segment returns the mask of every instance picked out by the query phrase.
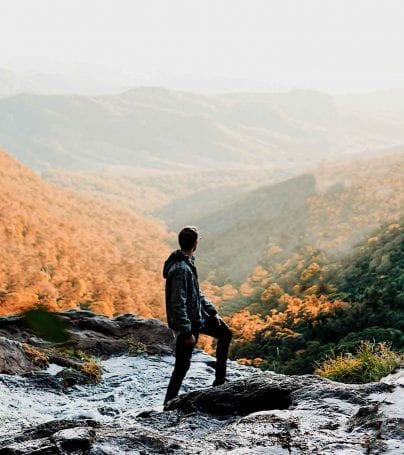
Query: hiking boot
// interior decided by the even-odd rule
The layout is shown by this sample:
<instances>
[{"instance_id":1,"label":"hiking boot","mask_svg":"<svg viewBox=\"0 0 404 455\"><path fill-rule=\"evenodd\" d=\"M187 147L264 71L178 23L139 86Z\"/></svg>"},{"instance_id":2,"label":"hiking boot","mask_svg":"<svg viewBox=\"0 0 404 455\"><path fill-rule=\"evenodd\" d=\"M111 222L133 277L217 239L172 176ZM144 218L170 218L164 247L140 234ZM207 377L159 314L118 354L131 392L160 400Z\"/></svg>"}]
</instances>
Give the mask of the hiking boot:
<instances>
[{"instance_id":1,"label":"hiking boot","mask_svg":"<svg viewBox=\"0 0 404 455\"><path fill-rule=\"evenodd\" d=\"M216 378L213 383L212 385L213 387L221 385L230 381L226 378Z\"/></svg>"}]
</instances>

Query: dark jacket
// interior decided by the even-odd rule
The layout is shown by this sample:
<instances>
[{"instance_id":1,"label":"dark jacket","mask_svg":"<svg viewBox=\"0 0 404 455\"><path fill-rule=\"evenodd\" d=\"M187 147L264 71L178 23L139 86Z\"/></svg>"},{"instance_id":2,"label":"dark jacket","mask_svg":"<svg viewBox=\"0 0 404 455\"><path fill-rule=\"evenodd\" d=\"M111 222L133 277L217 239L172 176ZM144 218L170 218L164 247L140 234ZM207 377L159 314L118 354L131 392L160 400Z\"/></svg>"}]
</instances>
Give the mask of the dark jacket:
<instances>
[{"instance_id":1,"label":"dark jacket","mask_svg":"<svg viewBox=\"0 0 404 455\"><path fill-rule=\"evenodd\" d=\"M164 264L163 276L166 280L165 292L166 300L167 321L170 328L181 333L189 333L192 331L198 330L204 325L204 321L209 317L218 313L212 303L206 298L199 288L198 277L194 263L195 257L190 257L182 253L180 249L172 252Z\"/></svg>"}]
</instances>

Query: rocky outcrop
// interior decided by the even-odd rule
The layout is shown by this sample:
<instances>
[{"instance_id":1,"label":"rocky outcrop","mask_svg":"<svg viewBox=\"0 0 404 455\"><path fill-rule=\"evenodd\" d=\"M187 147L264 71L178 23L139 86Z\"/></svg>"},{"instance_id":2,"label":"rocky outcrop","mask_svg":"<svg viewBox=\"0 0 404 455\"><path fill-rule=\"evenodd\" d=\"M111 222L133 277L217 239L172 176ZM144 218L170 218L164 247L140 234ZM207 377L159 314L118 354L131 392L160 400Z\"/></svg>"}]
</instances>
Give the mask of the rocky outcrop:
<instances>
[{"instance_id":1,"label":"rocky outcrop","mask_svg":"<svg viewBox=\"0 0 404 455\"><path fill-rule=\"evenodd\" d=\"M51 362L65 368L57 376L66 387L78 384L93 383L98 382L101 371L96 365L87 363L89 359L83 358L87 355L107 358L113 355L125 354L136 355L140 353L158 354L173 353L174 339L171 330L160 321L153 319L142 319L130 314L122 315L115 318L110 318L87 311L73 310L59 313L51 313L52 319L46 322L45 327L30 324L30 320L23 315L17 316L0 317L0 374L25 374L34 372L47 367ZM61 333L52 333L53 338L64 340L59 342L50 341L44 337L44 333L50 332L48 325L53 322ZM49 318L50 313L44 315Z\"/></svg>"},{"instance_id":2,"label":"rocky outcrop","mask_svg":"<svg viewBox=\"0 0 404 455\"><path fill-rule=\"evenodd\" d=\"M403 418L396 415L390 416L385 404L390 398L391 404L398 401L397 395L403 396L403 389L399 379L402 374L398 373L389 383L383 382L359 385L341 384L312 375L292 376L266 373L216 387L199 390L182 395L168 403L166 411L176 410L184 413L190 419L200 413L207 413L221 419L228 419L221 428L204 441L206 453L224 453L244 449L251 453L338 454L387 453L390 447L392 453L398 453L403 446L402 431ZM261 447L267 447L266 451L260 452Z\"/></svg>"},{"instance_id":3,"label":"rocky outcrop","mask_svg":"<svg viewBox=\"0 0 404 455\"><path fill-rule=\"evenodd\" d=\"M71 310L66 312L54 313L63 323L68 335L68 340L56 345L82 351L97 356L108 356L130 352L134 349L139 351L139 347L143 347L144 351L153 354L172 353L174 342L172 331L161 321L154 319L143 319L130 314L121 315L114 318L109 318L89 311L77 310ZM46 341L26 323L24 316L0 317L0 336L25 342L38 347L48 347L56 344Z\"/></svg>"},{"instance_id":4,"label":"rocky outcrop","mask_svg":"<svg viewBox=\"0 0 404 455\"><path fill-rule=\"evenodd\" d=\"M66 333L65 340L61 342L54 342L44 339L41 332L30 325L24 315L0 317L0 373L15 374L21 374L47 367L48 361L70 369L80 370L84 362L70 357L67 353L79 352L102 357L107 357L118 354L146 352L150 354L159 354L172 353L174 346L174 335L167 325L156 319L143 319L131 314L122 315L111 319L89 311L72 310L58 313L51 313ZM39 356L36 360L34 355L28 355L36 352Z\"/></svg>"},{"instance_id":5,"label":"rocky outcrop","mask_svg":"<svg viewBox=\"0 0 404 455\"><path fill-rule=\"evenodd\" d=\"M232 453L237 454L353 455L368 454L402 453L402 419L393 411L385 408L396 393L402 393L400 386L400 374L392 375L391 381L364 385L349 385L336 383L309 375L292 377L265 373L229 383L215 388L210 387L184 394L169 403L166 411L152 410L112 417L109 422L102 423L87 419L65 420L54 420L34 427L6 440L0 441L0 454L66 453L107 455L112 453L135 454L162 454L166 453L216 455ZM288 395L288 401L274 401L277 390L280 396Z\"/></svg>"},{"instance_id":6,"label":"rocky outcrop","mask_svg":"<svg viewBox=\"0 0 404 455\"><path fill-rule=\"evenodd\" d=\"M131 314L120 315L114 318L109 318L86 311L81 311L74 310L59 314L67 321L71 336L70 343L76 348L94 355L112 355L129 352L133 349L138 350L140 345L144 347L144 351L153 354L172 353L174 345L174 339L172 331L168 329L167 325L156 319L144 319Z\"/></svg>"},{"instance_id":7,"label":"rocky outcrop","mask_svg":"<svg viewBox=\"0 0 404 455\"><path fill-rule=\"evenodd\" d=\"M199 390L180 396L169 402L165 409L178 409L187 413L200 411L215 415L245 415L264 410L285 409L295 406L302 401L319 400L324 398L331 397L357 404L365 404L364 398L371 393L388 391L392 386L382 383L376 383L361 385L350 385L337 383L314 375L289 376L270 372L253 376L242 380L226 383L221 386Z\"/></svg>"},{"instance_id":8,"label":"rocky outcrop","mask_svg":"<svg viewBox=\"0 0 404 455\"><path fill-rule=\"evenodd\" d=\"M127 314L111 320L88 312L74 311L58 314L64 321L70 338L63 343L63 348L101 354L99 365L104 371L100 384L89 384L83 372L81 360L66 357L51 349L55 344L44 340L16 317L0 318L0 332L15 340L0 338L0 352L3 356L0 363L15 373L36 370L28 375L0 375L0 392L2 399L0 410L0 454L26 455L31 454L161 454L165 453L214 455L227 454L311 454L325 455L394 454L402 453L403 439L402 431L404 402L402 373L398 372L377 383L354 385L337 383L314 375L290 376L264 372L230 362L228 370L230 382L211 388L213 372L212 364L213 358L199 351L194 353L191 369L184 383L184 390L192 390L169 402L163 411L162 402L174 362L173 355L148 355L147 351L166 353L172 348L171 334L164 324L153 320L143 320ZM66 369L60 371L37 371L41 366L34 363L46 361L52 364L57 363ZM63 388L63 381L75 386L69 389ZM11 352L15 362L5 359ZM127 355L131 352L142 352L135 356ZM126 355L110 355L121 351ZM22 336L23 343L15 341ZM112 347L105 345L109 339Z\"/></svg>"},{"instance_id":9,"label":"rocky outcrop","mask_svg":"<svg viewBox=\"0 0 404 455\"><path fill-rule=\"evenodd\" d=\"M96 434L94 427L98 424L91 420L59 420L57 421L52 421L37 426L32 429L23 432L18 436L0 443L0 455L45 454L58 454L71 453L82 454L88 452L95 440Z\"/></svg>"},{"instance_id":10,"label":"rocky outcrop","mask_svg":"<svg viewBox=\"0 0 404 455\"><path fill-rule=\"evenodd\" d=\"M14 340L11 340L4 337L0 337L0 374L22 374L39 370L47 366L47 358L38 351L29 346Z\"/></svg>"},{"instance_id":11,"label":"rocky outcrop","mask_svg":"<svg viewBox=\"0 0 404 455\"><path fill-rule=\"evenodd\" d=\"M214 415L246 415L257 411L273 409L288 409L292 404L292 393L298 390L311 386L324 385L325 380L317 376L312 375L298 376L289 376L270 373L253 375L249 378L224 384L218 387L204 389L182 395L168 403L165 410L178 409L187 413L198 411L205 412Z\"/></svg>"}]
</instances>

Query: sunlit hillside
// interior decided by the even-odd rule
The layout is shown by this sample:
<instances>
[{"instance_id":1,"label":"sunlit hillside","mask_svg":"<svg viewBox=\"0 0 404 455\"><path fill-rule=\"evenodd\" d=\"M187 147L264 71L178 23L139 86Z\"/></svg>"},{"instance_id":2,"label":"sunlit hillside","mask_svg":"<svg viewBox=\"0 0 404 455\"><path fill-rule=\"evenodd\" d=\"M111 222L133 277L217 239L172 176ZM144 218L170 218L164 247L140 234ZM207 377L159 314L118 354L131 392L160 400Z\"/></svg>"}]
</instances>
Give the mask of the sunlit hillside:
<instances>
[{"instance_id":1,"label":"sunlit hillside","mask_svg":"<svg viewBox=\"0 0 404 455\"><path fill-rule=\"evenodd\" d=\"M163 302L163 282L161 276L161 266L168 252L167 242L168 236L163 226L159 222L147 219L128 209L115 208L113 204L61 189L43 181L40 177L13 159L6 152L0 151L0 314L20 312L39 303L51 309L86 308L109 315L128 312L144 316L164 317Z\"/></svg>"},{"instance_id":2,"label":"sunlit hillside","mask_svg":"<svg viewBox=\"0 0 404 455\"><path fill-rule=\"evenodd\" d=\"M351 253L335 261L314 255L305 263L300 259L289 261L288 268L291 273L285 273L280 276L283 282L263 269L259 270L252 276L248 286L249 295L244 298L251 304L233 315L230 322L235 332L235 342L232 353L237 357L259 358L262 365L289 373L304 373L313 371L315 361L319 361L328 353L354 349L363 339L373 342L389 341L395 349L402 349L404 345L403 329L404 317L403 271L404 267L404 217L396 222L388 222L374 232L364 241L355 247Z\"/></svg>"},{"instance_id":3,"label":"sunlit hillside","mask_svg":"<svg viewBox=\"0 0 404 455\"><path fill-rule=\"evenodd\" d=\"M286 179L291 176L289 171L263 167L255 169L244 169L203 170L190 172L135 169L96 171L90 172L81 171L49 170L41 173L44 179L62 187L68 188L109 199L113 202L159 218L166 222L169 228L177 231L181 226L192 223L203 214L208 214L234 201L243 193L256 187Z\"/></svg>"},{"instance_id":4,"label":"sunlit hillside","mask_svg":"<svg viewBox=\"0 0 404 455\"><path fill-rule=\"evenodd\" d=\"M387 220L395 221L402 214L404 203L404 152L377 158L364 159L338 164L321 166L308 173L274 185L262 187L242 195L238 200L215 212L196 220L203 233L203 239L199 247L201 275L210 281L220 284L228 282L241 283L259 264L270 269L299 254L299 249L307 246L333 254L345 253L356 243Z\"/></svg>"}]
</instances>

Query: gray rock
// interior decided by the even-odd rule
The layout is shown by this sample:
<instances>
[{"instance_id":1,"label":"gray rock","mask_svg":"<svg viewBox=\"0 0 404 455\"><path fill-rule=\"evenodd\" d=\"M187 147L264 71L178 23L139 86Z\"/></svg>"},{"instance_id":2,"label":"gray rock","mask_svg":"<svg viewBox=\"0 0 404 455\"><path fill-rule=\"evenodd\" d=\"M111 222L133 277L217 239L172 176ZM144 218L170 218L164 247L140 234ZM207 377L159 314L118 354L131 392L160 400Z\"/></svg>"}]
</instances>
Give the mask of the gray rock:
<instances>
[{"instance_id":1,"label":"gray rock","mask_svg":"<svg viewBox=\"0 0 404 455\"><path fill-rule=\"evenodd\" d=\"M54 444L50 443L48 439L44 438L32 440L27 441L17 442L11 444L6 447L0 448L0 455L54 455L59 453L58 449L56 448Z\"/></svg>"},{"instance_id":2,"label":"gray rock","mask_svg":"<svg viewBox=\"0 0 404 455\"><path fill-rule=\"evenodd\" d=\"M96 435L95 427L98 425L93 421L89 420L58 420L45 423L23 432L19 435L11 439L0 442L0 455L19 455L38 454L38 455L74 453L80 454L87 453L95 439Z\"/></svg>"},{"instance_id":3,"label":"gray rock","mask_svg":"<svg viewBox=\"0 0 404 455\"><path fill-rule=\"evenodd\" d=\"M0 374L23 374L39 370L47 365L46 364L33 356L27 355L25 351L22 343L2 337L0 337Z\"/></svg>"},{"instance_id":4,"label":"gray rock","mask_svg":"<svg viewBox=\"0 0 404 455\"><path fill-rule=\"evenodd\" d=\"M131 352L131 345L140 343L145 346L145 351L152 354L164 354L173 352L174 346L174 339L172 331L161 321L154 319L143 319L131 314L126 314L111 318L88 311L78 310L68 310L70 311L56 313L64 322L70 338L63 346L82 351L97 356L108 356ZM0 317L0 335L10 339L27 342L38 347L49 347L53 344L43 340L26 325L23 316Z\"/></svg>"},{"instance_id":5,"label":"gray rock","mask_svg":"<svg viewBox=\"0 0 404 455\"><path fill-rule=\"evenodd\" d=\"M217 387L207 387L181 395L168 404L165 411L150 408L161 404L173 365L173 357L158 357L142 354L135 357L122 356L100 361L105 366L104 378L98 386L80 385L69 391L53 389L52 382L59 383L57 375L45 381L45 373L32 373L39 380L34 383L30 376L0 376L0 386L6 392L14 393L8 403L9 416L3 413L6 440L0 441L0 454L88 453L92 455L165 453L214 455L227 454L316 454L320 455L403 454L403 377L399 372L378 383L358 385L341 384L312 375L296 376L281 375L249 369L242 372L233 362L229 363L229 377L237 379ZM65 320L71 336L68 347L107 357L120 352L172 352L173 336L164 323L154 320L143 320L129 314L110 319L84 311L69 311L58 315ZM211 358L196 352L183 391L211 383ZM0 318L0 333L10 338L28 340L40 347L49 345L24 326L18 317ZM33 425L43 404L51 403L54 420L27 430L13 422L26 408L15 410L13 397L33 412L25 424ZM10 351L17 360L23 355L21 343L3 339L3 364L9 361L6 357ZM52 362L74 369L79 360L66 360L57 354L50 356ZM83 420L82 416L91 416L99 421ZM63 420L67 415L73 420ZM198 360L200 356L209 360ZM26 390L32 393L24 396Z\"/></svg>"},{"instance_id":6,"label":"gray rock","mask_svg":"<svg viewBox=\"0 0 404 455\"><path fill-rule=\"evenodd\" d=\"M253 375L249 378L231 382L212 388L207 388L181 395L167 404L165 410L178 409L187 413L200 411L215 415L245 415L262 410L281 409L286 409L302 401L319 400L320 397L324 398L328 396L349 401L353 403L363 403L362 397L374 391L383 391L390 389L388 385L380 383L370 385L350 386L333 382L314 375L291 376L269 373Z\"/></svg>"},{"instance_id":7,"label":"gray rock","mask_svg":"<svg viewBox=\"0 0 404 455\"><path fill-rule=\"evenodd\" d=\"M85 371L76 370L69 368L65 368L56 374L55 378L60 380L61 384L65 387L71 387L77 385L94 384L94 379L84 372Z\"/></svg>"},{"instance_id":8,"label":"gray rock","mask_svg":"<svg viewBox=\"0 0 404 455\"><path fill-rule=\"evenodd\" d=\"M75 427L61 430L53 434L50 439L58 448L71 452L72 451L80 450L82 451L90 449L91 445L95 441L96 433L94 428L84 427Z\"/></svg>"},{"instance_id":9,"label":"gray rock","mask_svg":"<svg viewBox=\"0 0 404 455\"><path fill-rule=\"evenodd\" d=\"M393 432L393 423L399 424L398 418L392 419L381 410L382 403L397 390L398 384L375 383L358 385L336 383L313 375L291 376L266 373L241 380L228 383L218 387L208 388L181 395L167 404L166 411L184 413L171 433L177 436L194 435L193 446L189 444L184 448L185 453L223 454L227 453L304 454L352 455L370 453L378 454L383 453L391 446L394 450L386 453L403 453L393 451L403 447L398 424ZM204 424L202 417L207 412L214 420L221 416L228 416L216 430L204 433L200 431ZM143 414L141 418L157 421L157 416ZM198 427L200 433L190 430L191 422ZM200 446L204 449L193 451L191 447ZM165 434L169 433L165 427Z\"/></svg>"}]
</instances>

